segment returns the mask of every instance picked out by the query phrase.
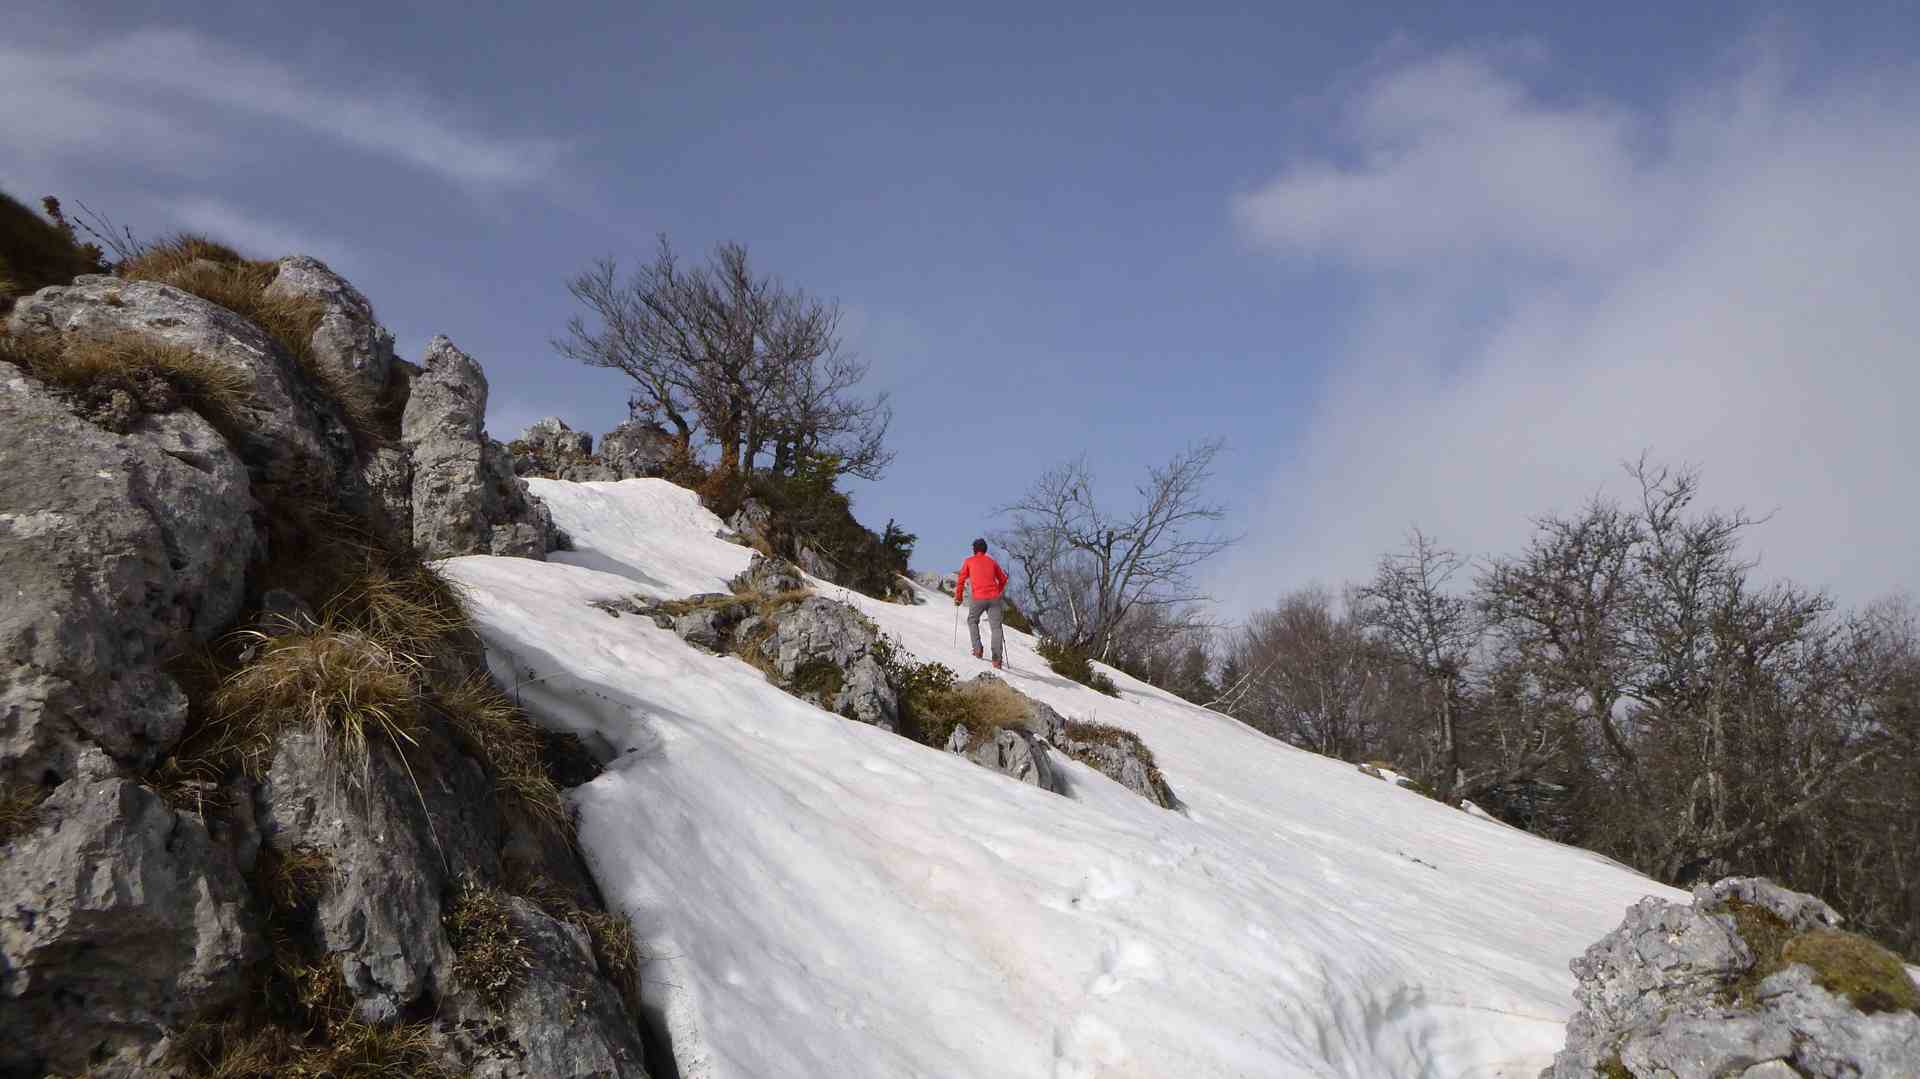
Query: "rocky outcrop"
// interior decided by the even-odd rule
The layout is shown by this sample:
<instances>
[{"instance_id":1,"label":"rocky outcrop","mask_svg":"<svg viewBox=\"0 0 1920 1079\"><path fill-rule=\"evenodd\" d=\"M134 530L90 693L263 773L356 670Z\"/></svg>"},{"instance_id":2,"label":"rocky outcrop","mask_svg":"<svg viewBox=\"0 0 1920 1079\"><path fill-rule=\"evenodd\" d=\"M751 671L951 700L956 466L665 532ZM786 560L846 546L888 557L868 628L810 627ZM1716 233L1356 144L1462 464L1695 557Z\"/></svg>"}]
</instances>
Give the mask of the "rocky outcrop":
<instances>
[{"instance_id":1,"label":"rocky outcrop","mask_svg":"<svg viewBox=\"0 0 1920 1079\"><path fill-rule=\"evenodd\" d=\"M1006 687L1024 705L1025 713L1018 723L1011 725L1044 740L1053 750L1090 767L1163 809L1179 809L1180 802L1155 765L1151 751L1139 738L1126 730L1098 724L1068 720L1048 705ZM1006 684L991 673L981 673L975 682Z\"/></svg>"},{"instance_id":2,"label":"rocky outcrop","mask_svg":"<svg viewBox=\"0 0 1920 1079\"><path fill-rule=\"evenodd\" d=\"M386 388L395 359L392 334L379 324L369 301L356 288L316 258L298 255L279 259L276 276L265 292L270 299L313 299L323 304L324 312L308 343L317 362L354 377L376 392Z\"/></svg>"},{"instance_id":3,"label":"rocky outcrop","mask_svg":"<svg viewBox=\"0 0 1920 1079\"><path fill-rule=\"evenodd\" d=\"M282 259L266 299L318 299L323 313L298 366L278 341L243 317L169 285L91 276L22 300L5 328L18 338L174 346L196 363L241 373L251 392L211 424L173 387L103 411L80 387L53 388L19 368L0 362L0 555L9 594L0 616L0 1026L0 1074L174 1075L182 1040L231 1019L242 1032L286 1024L323 1042L336 1023L407 1024L427 1031L446 1065L484 1076L644 1076L629 974L600 958L609 918L577 854L547 770L518 742L512 781L488 740L503 738L501 717L459 720L449 700L486 677L476 642L459 629L411 627L384 645L371 614L367 650L407 648L423 664L390 707L417 713L404 737L372 738L364 762L340 754L332 718L244 711L198 726L223 705L198 678L193 709L170 663L203 644L243 672L293 634L325 637L329 600L364 555L384 573L416 573L410 552L544 554L552 525L481 428L487 384L476 365L438 338L424 370L392 359L390 338L358 291L314 259ZM447 925L449 896L467 879L542 897L505 899L525 966L508 987L477 982ZM308 513L370 526L338 568L317 538L311 575L264 568L258 596L248 586L274 528ZM391 445L357 394L360 445L333 399L357 382L396 395L412 386L406 437ZM326 1001L295 1003L294 980ZM296 1037L276 1052L322 1051Z\"/></svg>"},{"instance_id":4,"label":"rocky outcrop","mask_svg":"<svg viewBox=\"0 0 1920 1079\"><path fill-rule=\"evenodd\" d=\"M899 699L875 653L878 631L850 605L812 595L779 616L759 648L780 677L800 695L839 715L891 731L898 728Z\"/></svg>"},{"instance_id":5,"label":"rocky outcrop","mask_svg":"<svg viewBox=\"0 0 1920 1079\"><path fill-rule=\"evenodd\" d=\"M658 477L666 475L677 452L678 444L674 437L657 424L636 420L631 420L616 427L601 438L597 456L603 466L611 471L615 479Z\"/></svg>"},{"instance_id":6,"label":"rocky outcrop","mask_svg":"<svg viewBox=\"0 0 1920 1079\"><path fill-rule=\"evenodd\" d=\"M733 592L742 594L773 595L802 589L807 587L798 567L782 559L771 558L755 553L747 569L727 582Z\"/></svg>"},{"instance_id":7,"label":"rocky outcrop","mask_svg":"<svg viewBox=\"0 0 1920 1079\"><path fill-rule=\"evenodd\" d=\"M965 727L955 727L945 747L947 751L964 757L984 767L1002 772L1021 782L1059 794L1066 794L1066 786L1056 773L1045 741L1025 729L1003 728L979 735Z\"/></svg>"},{"instance_id":8,"label":"rocky outcrop","mask_svg":"<svg viewBox=\"0 0 1920 1079\"><path fill-rule=\"evenodd\" d=\"M1687 907L1649 896L1631 908L1622 924L1571 963L1580 1008L1568 1026L1567 1044L1541 1079L1632 1076L1636 1079L1762 1079L1784 1075L1834 1079L1911 1074L1920 1063L1920 1016L1912 1010L1919 994L1898 959L1858 937L1838 932L1839 916L1821 900L1756 878L1731 878L1697 888Z\"/></svg>"},{"instance_id":9,"label":"rocky outcrop","mask_svg":"<svg viewBox=\"0 0 1920 1079\"><path fill-rule=\"evenodd\" d=\"M233 852L195 816L176 811L150 790L120 775L103 753L89 749L78 758L74 772L39 808L37 829L0 850L0 1074L80 1073L90 1065L126 1054L139 1057L150 1044L196 1017L233 1005L250 991L250 966L265 950Z\"/></svg>"},{"instance_id":10,"label":"rocky outcrop","mask_svg":"<svg viewBox=\"0 0 1920 1079\"><path fill-rule=\"evenodd\" d=\"M662 476L667 472L677 444L665 430L654 424L637 421L625 422L602 437L597 454L590 435L574 430L558 417L547 417L528 427L519 438L509 444L514 470L519 475L582 482L605 481Z\"/></svg>"},{"instance_id":11,"label":"rocky outcrop","mask_svg":"<svg viewBox=\"0 0 1920 1079\"><path fill-rule=\"evenodd\" d=\"M422 372L414 378L402 420L402 442L412 459L412 518L414 545L425 557L438 558L469 554L489 554L544 558L553 540L553 525L546 509L514 474L506 448L484 437L484 419L489 385L479 365L442 335L429 343Z\"/></svg>"},{"instance_id":12,"label":"rocky outcrop","mask_svg":"<svg viewBox=\"0 0 1920 1079\"><path fill-rule=\"evenodd\" d=\"M186 697L163 669L167 660L191 641L206 641L226 629L242 609L248 565L257 548L247 470L220 435L191 411L140 417L133 431L118 436L76 417L62 401L15 368L0 365L0 565L5 566L6 600L0 607L0 782L50 786L70 777L81 748L96 744L131 769L148 766L179 738L186 722Z\"/></svg>"},{"instance_id":13,"label":"rocky outcrop","mask_svg":"<svg viewBox=\"0 0 1920 1079\"><path fill-rule=\"evenodd\" d=\"M234 447L258 480L311 497L359 504L361 495L354 440L337 407L305 382L292 359L268 333L247 319L171 285L98 275L80 277L70 286L44 289L18 303L8 322L9 331L27 338L60 336L104 342L145 341L187 349L197 357L242 374L251 385Z\"/></svg>"},{"instance_id":14,"label":"rocky outcrop","mask_svg":"<svg viewBox=\"0 0 1920 1079\"><path fill-rule=\"evenodd\" d=\"M573 430L558 417L547 417L532 424L508 446L514 471L518 475L581 482L616 480L621 477L593 456L591 435Z\"/></svg>"}]
</instances>

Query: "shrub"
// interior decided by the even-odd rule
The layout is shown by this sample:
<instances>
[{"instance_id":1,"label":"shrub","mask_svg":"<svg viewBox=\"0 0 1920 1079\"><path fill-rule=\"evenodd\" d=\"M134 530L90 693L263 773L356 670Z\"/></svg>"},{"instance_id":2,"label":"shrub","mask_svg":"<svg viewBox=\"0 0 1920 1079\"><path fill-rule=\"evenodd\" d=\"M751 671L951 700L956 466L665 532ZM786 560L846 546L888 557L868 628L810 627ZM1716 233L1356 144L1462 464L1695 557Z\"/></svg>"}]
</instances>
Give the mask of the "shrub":
<instances>
[{"instance_id":1,"label":"shrub","mask_svg":"<svg viewBox=\"0 0 1920 1079\"><path fill-rule=\"evenodd\" d=\"M394 434L391 404L353 373L318 362L310 341L326 312L326 304L316 297L268 295L268 290L279 273L275 262L247 260L230 248L198 236L179 235L160 242L118 266L116 272L130 280L154 281L182 289L255 322L287 352L308 380L337 405L358 446L365 452Z\"/></svg>"},{"instance_id":2,"label":"shrub","mask_svg":"<svg viewBox=\"0 0 1920 1079\"><path fill-rule=\"evenodd\" d=\"M99 248L77 243L70 227L62 227L62 223L49 221L12 197L0 191L0 315L4 315L18 296L29 294L43 287L68 284L79 275L104 272Z\"/></svg>"},{"instance_id":3,"label":"shrub","mask_svg":"<svg viewBox=\"0 0 1920 1079\"><path fill-rule=\"evenodd\" d=\"M77 402L91 421L123 434L140 414L164 414L185 405L192 408L232 442L246 431L245 410L252 397L251 375L186 349L128 336L104 341L63 335L57 339L0 335L0 359L22 368L25 372Z\"/></svg>"},{"instance_id":4,"label":"shrub","mask_svg":"<svg viewBox=\"0 0 1920 1079\"><path fill-rule=\"evenodd\" d=\"M508 896L469 877L462 880L443 916L443 924L456 955L455 974L497 1007L517 990L531 966L531 950L513 927Z\"/></svg>"},{"instance_id":5,"label":"shrub","mask_svg":"<svg viewBox=\"0 0 1920 1079\"><path fill-rule=\"evenodd\" d=\"M1083 652L1065 643L1048 638L1041 638L1036 649L1053 672L1109 696L1118 697L1118 689L1109 676L1093 668L1091 659Z\"/></svg>"},{"instance_id":6,"label":"shrub","mask_svg":"<svg viewBox=\"0 0 1920 1079\"><path fill-rule=\"evenodd\" d=\"M884 536L867 529L852 515L850 497L836 488L839 461L829 455L807 456L793 475L754 474L747 490L770 508L770 538L773 550L796 556L802 546L810 546L840 571L836 582L875 598L891 599L897 589L896 578L906 573L915 538L890 523ZM715 509L724 518L733 508Z\"/></svg>"}]
</instances>

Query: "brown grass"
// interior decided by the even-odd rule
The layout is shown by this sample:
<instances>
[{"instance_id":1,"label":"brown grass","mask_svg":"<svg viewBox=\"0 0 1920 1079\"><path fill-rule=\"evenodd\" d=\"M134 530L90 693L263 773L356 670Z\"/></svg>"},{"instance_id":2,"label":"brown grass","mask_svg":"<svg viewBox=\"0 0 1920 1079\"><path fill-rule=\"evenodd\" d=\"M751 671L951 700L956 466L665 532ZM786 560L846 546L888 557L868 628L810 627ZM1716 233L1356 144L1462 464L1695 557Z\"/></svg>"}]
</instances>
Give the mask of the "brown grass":
<instances>
[{"instance_id":1,"label":"brown grass","mask_svg":"<svg viewBox=\"0 0 1920 1079\"><path fill-rule=\"evenodd\" d=\"M563 836L570 835L570 816L561 791L546 770L538 727L483 674L454 687L439 691L440 702L476 755L489 764L496 775L496 794L532 822Z\"/></svg>"},{"instance_id":2,"label":"brown grass","mask_svg":"<svg viewBox=\"0 0 1920 1079\"><path fill-rule=\"evenodd\" d=\"M38 807L46 795L45 788L37 785L17 784L0 779L0 846L7 844L15 838L32 830L37 825Z\"/></svg>"},{"instance_id":3,"label":"brown grass","mask_svg":"<svg viewBox=\"0 0 1920 1079\"><path fill-rule=\"evenodd\" d=\"M237 1020L219 1024L206 1024L182 1032L172 1062L199 1079L428 1079L451 1079L456 1074L440 1062L428 1024L379 1026L353 1021L338 1022L328 1033L330 1037L309 1042L298 1033L277 1025L258 1026Z\"/></svg>"},{"instance_id":4,"label":"brown grass","mask_svg":"<svg viewBox=\"0 0 1920 1079\"><path fill-rule=\"evenodd\" d=\"M192 408L231 441L248 429L246 416L253 390L252 375L184 348L154 342L130 335L104 340L66 336L54 338L0 335L0 359L21 367L36 379L77 400L96 421L124 432L132 418L142 413L163 414L185 405ZM109 417L123 409L124 415L116 420Z\"/></svg>"},{"instance_id":5,"label":"brown grass","mask_svg":"<svg viewBox=\"0 0 1920 1079\"><path fill-rule=\"evenodd\" d=\"M299 845L286 853L264 846L260 853L254 878L257 887L274 909L285 912L300 911L316 901L334 877L335 870L332 860L325 852L309 846Z\"/></svg>"},{"instance_id":6,"label":"brown grass","mask_svg":"<svg viewBox=\"0 0 1920 1079\"><path fill-rule=\"evenodd\" d=\"M314 297L269 295L267 291L279 273L277 263L245 259L232 249L199 236L178 235L155 244L116 269L123 278L168 284L212 302L256 323L286 351L310 382L337 405L360 450L368 452L386 440L391 419L388 402L356 375L320 362L312 349L312 337L327 312L326 303Z\"/></svg>"},{"instance_id":7,"label":"brown grass","mask_svg":"<svg viewBox=\"0 0 1920 1079\"><path fill-rule=\"evenodd\" d=\"M250 630L242 633L260 649L254 660L228 677L214 694L213 708L240 763L250 774L261 775L269 763L274 735L286 729L305 725L320 741L324 750L352 776L364 777L373 743L386 742L401 751L414 743L419 722L416 701L420 691L421 661L416 657L399 653L365 633L326 622L310 631L271 637Z\"/></svg>"},{"instance_id":8,"label":"brown grass","mask_svg":"<svg viewBox=\"0 0 1920 1079\"><path fill-rule=\"evenodd\" d=\"M506 894L468 877L461 882L442 919L456 955L455 974L495 1007L509 999L521 984L531 965L531 951L512 925L509 901Z\"/></svg>"}]
</instances>

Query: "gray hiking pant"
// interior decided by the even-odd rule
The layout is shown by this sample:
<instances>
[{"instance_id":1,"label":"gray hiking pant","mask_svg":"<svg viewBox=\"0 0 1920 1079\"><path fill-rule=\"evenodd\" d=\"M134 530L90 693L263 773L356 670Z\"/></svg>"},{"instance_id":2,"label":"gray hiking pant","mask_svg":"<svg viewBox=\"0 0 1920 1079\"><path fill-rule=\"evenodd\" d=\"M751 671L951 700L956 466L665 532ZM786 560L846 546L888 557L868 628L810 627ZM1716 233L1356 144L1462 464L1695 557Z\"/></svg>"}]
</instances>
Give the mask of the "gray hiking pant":
<instances>
[{"instance_id":1,"label":"gray hiking pant","mask_svg":"<svg viewBox=\"0 0 1920 1079\"><path fill-rule=\"evenodd\" d=\"M969 601L968 623L972 649L976 654L982 651L980 621L984 612L991 627L992 659L999 660L1003 658L1004 642L1003 628L1004 596L985 600L973 599Z\"/></svg>"}]
</instances>

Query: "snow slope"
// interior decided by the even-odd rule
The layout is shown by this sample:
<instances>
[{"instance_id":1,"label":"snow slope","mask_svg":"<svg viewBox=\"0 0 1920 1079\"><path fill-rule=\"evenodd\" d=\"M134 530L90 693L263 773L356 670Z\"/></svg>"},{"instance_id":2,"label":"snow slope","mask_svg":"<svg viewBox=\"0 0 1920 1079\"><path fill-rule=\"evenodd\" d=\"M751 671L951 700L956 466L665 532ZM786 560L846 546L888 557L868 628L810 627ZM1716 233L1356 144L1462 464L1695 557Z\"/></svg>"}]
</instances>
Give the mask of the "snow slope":
<instances>
[{"instance_id":1,"label":"snow slope","mask_svg":"<svg viewBox=\"0 0 1920 1079\"><path fill-rule=\"evenodd\" d=\"M1012 684L1070 716L1129 728L1147 741L1186 811L1162 811L1080 764L1065 760L1073 795L1066 799L798 702L740 660L698 652L644 618L611 616L587 605L595 599L721 591L752 555L713 536L721 524L686 491L660 480L613 483L531 482L578 548L547 563L473 556L445 564L469 592L497 671L545 724L599 737L618 754L604 774L576 791L583 844L604 892L631 915L647 955L643 995L669 1034L682 1079L733 1077L1533 1077L1559 1046L1572 1005L1568 961L1614 926L1637 898L1678 894L1607 861L1444 806L1273 739L1115 673L1123 699L1105 698L1048 672L1025 635L1008 631ZM816 581L820 592L853 602L917 656L977 673L943 596L917 607L886 604Z\"/></svg>"}]
</instances>

